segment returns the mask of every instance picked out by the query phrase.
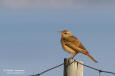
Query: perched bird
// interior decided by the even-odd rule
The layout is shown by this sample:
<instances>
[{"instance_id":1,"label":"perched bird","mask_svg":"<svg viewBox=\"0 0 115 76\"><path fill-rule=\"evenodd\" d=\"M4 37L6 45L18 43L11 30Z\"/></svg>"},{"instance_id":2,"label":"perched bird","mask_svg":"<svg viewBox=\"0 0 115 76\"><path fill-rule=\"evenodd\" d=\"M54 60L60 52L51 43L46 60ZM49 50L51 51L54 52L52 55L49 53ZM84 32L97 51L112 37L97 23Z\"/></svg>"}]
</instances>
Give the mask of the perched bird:
<instances>
[{"instance_id":1,"label":"perched bird","mask_svg":"<svg viewBox=\"0 0 115 76\"><path fill-rule=\"evenodd\" d=\"M82 44L79 39L72 35L72 33L68 30L62 30L64 31L60 31L61 37L61 44L64 50L67 51L67 52L72 54L73 55L69 58L73 58L76 54L81 53L86 55L87 56L96 63L98 62L91 56L87 50Z\"/></svg>"}]
</instances>

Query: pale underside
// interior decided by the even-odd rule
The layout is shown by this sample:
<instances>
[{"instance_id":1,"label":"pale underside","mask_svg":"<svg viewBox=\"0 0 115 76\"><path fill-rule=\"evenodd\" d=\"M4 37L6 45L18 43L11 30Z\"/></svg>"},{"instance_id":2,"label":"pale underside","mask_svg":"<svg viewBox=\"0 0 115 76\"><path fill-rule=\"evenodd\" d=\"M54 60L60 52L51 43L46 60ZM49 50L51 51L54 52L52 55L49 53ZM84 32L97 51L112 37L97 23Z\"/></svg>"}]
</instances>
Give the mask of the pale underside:
<instances>
[{"instance_id":1,"label":"pale underside","mask_svg":"<svg viewBox=\"0 0 115 76\"><path fill-rule=\"evenodd\" d=\"M69 47L64 44L62 46L65 51L73 55L79 53L75 51Z\"/></svg>"}]
</instances>

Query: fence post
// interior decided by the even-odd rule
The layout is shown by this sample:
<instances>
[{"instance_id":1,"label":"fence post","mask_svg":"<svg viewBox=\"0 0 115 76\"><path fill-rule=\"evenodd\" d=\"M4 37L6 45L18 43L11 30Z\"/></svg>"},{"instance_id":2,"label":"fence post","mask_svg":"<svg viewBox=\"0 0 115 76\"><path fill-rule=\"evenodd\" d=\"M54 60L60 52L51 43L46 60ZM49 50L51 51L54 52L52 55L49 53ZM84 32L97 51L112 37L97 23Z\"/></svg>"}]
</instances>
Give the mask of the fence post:
<instances>
[{"instance_id":1,"label":"fence post","mask_svg":"<svg viewBox=\"0 0 115 76\"><path fill-rule=\"evenodd\" d=\"M83 76L83 66L84 65L79 64L82 63L83 64L83 62L81 61L75 62L77 61L75 61L72 59L70 59L64 58L64 76ZM77 63L79 62L80 62L80 63Z\"/></svg>"}]
</instances>

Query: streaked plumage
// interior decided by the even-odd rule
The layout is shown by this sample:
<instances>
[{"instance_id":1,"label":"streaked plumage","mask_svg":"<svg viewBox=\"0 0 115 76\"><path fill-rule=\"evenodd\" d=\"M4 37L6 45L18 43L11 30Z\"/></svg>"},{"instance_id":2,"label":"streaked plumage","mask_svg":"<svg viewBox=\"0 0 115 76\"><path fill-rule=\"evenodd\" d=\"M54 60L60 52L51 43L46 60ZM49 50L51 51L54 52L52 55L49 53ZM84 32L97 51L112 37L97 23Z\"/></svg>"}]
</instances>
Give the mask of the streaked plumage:
<instances>
[{"instance_id":1,"label":"streaked plumage","mask_svg":"<svg viewBox=\"0 0 115 76\"><path fill-rule=\"evenodd\" d=\"M79 39L72 35L72 34L69 30L65 30L60 32L62 37L61 38L61 42L63 49L69 53L73 54L72 55L71 59L72 58L77 54L80 53L84 54L94 61L94 62L98 62L91 56L90 55L89 53L79 40Z\"/></svg>"}]
</instances>

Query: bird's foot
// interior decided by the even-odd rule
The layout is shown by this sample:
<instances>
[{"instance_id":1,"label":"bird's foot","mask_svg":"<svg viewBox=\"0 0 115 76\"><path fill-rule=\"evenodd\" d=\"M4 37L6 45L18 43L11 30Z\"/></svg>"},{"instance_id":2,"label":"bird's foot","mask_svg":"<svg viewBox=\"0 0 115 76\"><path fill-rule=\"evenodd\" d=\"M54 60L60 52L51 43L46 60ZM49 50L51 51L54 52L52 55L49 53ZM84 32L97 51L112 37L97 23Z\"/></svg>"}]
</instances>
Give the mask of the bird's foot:
<instances>
[{"instance_id":1,"label":"bird's foot","mask_svg":"<svg viewBox=\"0 0 115 76\"><path fill-rule=\"evenodd\" d=\"M73 56L72 56L67 59L73 59Z\"/></svg>"}]
</instances>

